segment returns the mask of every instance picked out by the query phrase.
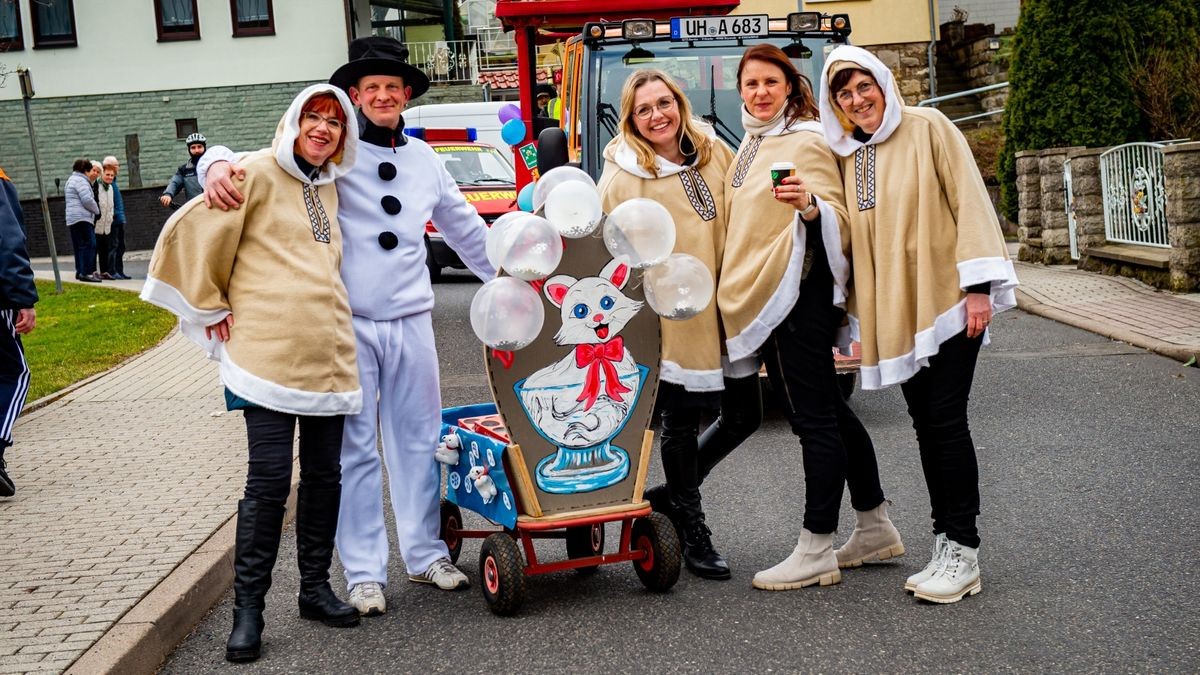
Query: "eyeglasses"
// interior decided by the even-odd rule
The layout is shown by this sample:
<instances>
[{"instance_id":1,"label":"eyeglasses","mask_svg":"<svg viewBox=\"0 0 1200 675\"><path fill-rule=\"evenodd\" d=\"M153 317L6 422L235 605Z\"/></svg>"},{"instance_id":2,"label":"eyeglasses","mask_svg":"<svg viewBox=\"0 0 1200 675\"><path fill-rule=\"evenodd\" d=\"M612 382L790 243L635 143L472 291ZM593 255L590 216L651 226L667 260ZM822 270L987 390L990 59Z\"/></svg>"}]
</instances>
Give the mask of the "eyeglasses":
<instances>
[{"instance_id":1,"label":"eyeglasses","mask_svg":"<svg viewBox=\"0 0 1200 675\"><path fill-rule=\"evenodd\" d=\"M345 127L345 123L335 118L325 117L317 113L310 111L306 111L301 114L301 120L314 126L318 126L323 122L326 124L328 129L335 132L342 132Z\"/></svg>"},{"instance_id":2,"label":"eyeglasses","mask_svg":"<svg viewBox=\"0 0 1200 675\"><path fill-rule=\"evenodd\" d=\"M876 86L876 82L866 81L855 87L854 91L860 98L864 98L871 93ZM852 102L855 97L848 87L837 92L835 97L838 102L844 104L848 104Z\"/></svg>"},{"instance_id":3,"label":"eyeglasses","mask_svg":"<svg viewBox=\"0 0 1200 675\"><path fill-rule=\"evenodd\" d=\"M633 113L636 118L641 119L648 119L653 113L655 109L663 113L669 111L676 105L676 101L674 97L663 97L652 105L643 105L634 109Z\"/></svg>"}]
</instances>

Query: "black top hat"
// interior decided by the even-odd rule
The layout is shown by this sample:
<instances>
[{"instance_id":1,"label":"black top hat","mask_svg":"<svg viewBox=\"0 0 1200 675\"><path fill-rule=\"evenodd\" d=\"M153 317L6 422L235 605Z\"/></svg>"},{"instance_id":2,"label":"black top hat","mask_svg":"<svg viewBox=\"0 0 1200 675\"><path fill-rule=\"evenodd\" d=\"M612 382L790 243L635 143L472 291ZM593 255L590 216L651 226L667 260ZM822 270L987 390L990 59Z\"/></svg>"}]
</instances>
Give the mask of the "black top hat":
<instances>
[{"instance_id":1,"label":"black top hat","mask_svg":"<svg viewBox=\"0 0 1200 675\"><path fill-rule=\"evenodd\" d=\"M429 80L427 75L417 68L407 63L408 50L403 44L392 38L379 36L368 36L354 39L349 45L348 54L349 62L338 68L328 82L348 92L349 88L356 85L361 77L369 75L385 75L402 77L407 86L412 88L411 98L417 98L429 89Z\"/></svg>"}]
</instances>

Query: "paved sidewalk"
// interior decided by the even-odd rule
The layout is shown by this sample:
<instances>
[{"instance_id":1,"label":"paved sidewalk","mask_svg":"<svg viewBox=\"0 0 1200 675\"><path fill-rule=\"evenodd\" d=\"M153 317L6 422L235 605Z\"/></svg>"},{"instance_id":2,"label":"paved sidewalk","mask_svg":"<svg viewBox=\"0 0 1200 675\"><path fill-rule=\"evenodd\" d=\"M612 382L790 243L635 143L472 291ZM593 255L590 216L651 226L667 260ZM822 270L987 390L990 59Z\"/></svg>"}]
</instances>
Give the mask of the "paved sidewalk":
<instances>
[{"instance_id":1,"label":"paved sidewalk","mask_svg":"<svg viewBox=\"0 0 1200 675\"><path fill-rule=\"evenodd\" d=\"M16 445L8 453L10 470L19 488L16 497L0 501L0 641L0 673L35 671L95 672L109 667L125 672L152 672L161 657L195 625L228 586L231 525L244 480L245 438L241 415L225 413L215 365L176 332L157 347L20 418L15 430ZM1137 282L1063 268L1018 264L1021 308L1183 360L1200 351L1200 295L1182 296L1157 292ZM51 278L45 264L35 262L39 278ZM136 281L113 283L133 290L141 285Z\"/></svg>"},{"instance_id":2,"label":"paved sidewalk","mask_svg":"<svg viewBox=\"0 0 1200 675\"><path fill-rule=\"evenodd\" d=\"M1181 295L1162 292L1135 280L1092 273L1065 266L1047 266L1017 263L1017 275L1021 284L1018 289L1018 304L1021 309L1185 362L1200 356L1200 294Z\"/></svg>"},{"instance_id":3,"label":"paved sidewalk","mask_svg":"<svg viewBox=\"0 0 1200 675\"><path fill-rule=\"evenodd\" d=\"M64 671L233 515L244 479L244 427L240 415L226 414L214 363L176 332L154 349L20 418L14 433L16 443L6 456L18 492L0 505L0 667L0 672Z\"/></svg>"}]
</instances>

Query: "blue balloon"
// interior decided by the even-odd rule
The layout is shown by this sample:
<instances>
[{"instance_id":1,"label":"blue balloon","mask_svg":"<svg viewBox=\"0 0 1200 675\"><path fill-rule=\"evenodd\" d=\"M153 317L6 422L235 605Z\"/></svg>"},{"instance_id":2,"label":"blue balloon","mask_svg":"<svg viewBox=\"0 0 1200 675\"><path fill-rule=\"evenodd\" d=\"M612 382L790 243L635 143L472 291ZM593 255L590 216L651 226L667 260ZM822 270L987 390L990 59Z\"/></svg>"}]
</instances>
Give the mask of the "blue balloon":
<instances>
[{"instance_id":1,"label":"blue balloon","mask_svg":"<svg viewBox=\"0 0 1200 675\"><path fill-rule=\"evenodd\" d=\"M533 203L534 183L529 183L522 188L518 194L517 199L518 208L529 213L533 211Z\"/></svg>"},{"instance_id":2,"label":"blue balloon","mask_svg":"<svg viewBox=\"0 0 1200 675\"><path fill-rule=\"evenodd\" d=\"M522 142L526 136L526 126L522 119L511 119L503 124L501 128L501 136L504 142L511 146L515 146Z\"/></svg>"}]
</instances>

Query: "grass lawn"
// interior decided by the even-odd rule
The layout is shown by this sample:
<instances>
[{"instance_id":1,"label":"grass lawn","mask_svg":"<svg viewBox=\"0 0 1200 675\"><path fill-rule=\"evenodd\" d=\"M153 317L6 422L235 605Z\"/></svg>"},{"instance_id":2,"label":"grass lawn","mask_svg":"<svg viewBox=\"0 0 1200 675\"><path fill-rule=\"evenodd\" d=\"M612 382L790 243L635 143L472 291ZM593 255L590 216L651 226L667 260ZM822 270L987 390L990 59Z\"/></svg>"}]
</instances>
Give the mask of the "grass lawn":
<instances>
[{"instance_id":1,"label":"grass lawn","mask_svg":"<svg viewBox=\"0 0 1200 675\"><path fill-rule=\"evenodd\" d=\"M35 331L22 337L32 376L27 401L31 402L94 374L101 372L157 344L177 323L174 316L161 309L142 302L135 293L92 285L65 283L63 294L55 295L53 282L36 281L40 299L36 306L37 320Z\"/></svg>"}]
</instances>

